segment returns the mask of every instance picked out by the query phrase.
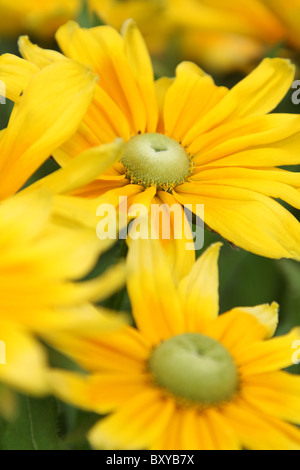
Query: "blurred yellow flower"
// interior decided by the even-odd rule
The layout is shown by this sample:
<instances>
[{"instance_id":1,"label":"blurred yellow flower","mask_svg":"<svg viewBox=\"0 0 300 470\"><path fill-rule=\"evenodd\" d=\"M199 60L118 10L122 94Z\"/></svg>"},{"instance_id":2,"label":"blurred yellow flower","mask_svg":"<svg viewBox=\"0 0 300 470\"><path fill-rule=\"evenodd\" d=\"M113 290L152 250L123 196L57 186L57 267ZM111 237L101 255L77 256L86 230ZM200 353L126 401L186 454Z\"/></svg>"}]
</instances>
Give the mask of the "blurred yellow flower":
<instances>
[{"instance_id":1,"label":"blurred yellow flower","mask_svg":"<svg viewBox=\"0 0 300 470\"><path fill-rule=\"evenodd\" d=\"M242 448L260 450L300 450L300 430L288 423L300 424L300 377L279 370L292 364L294 341L299 341L300 329L294 329L287 335L270 339L278 326L277 304L234 308L218 317L218 273L217 262L220 243L213 245L200 257L189 274L176 286L162 249L157 240L139 240L133 242L128 257L128 289L137 328L125 327L119 332L112 332L105 335L87 331L83 334L50 339L58 347L90 372L89 376L60 370L51 373L53 388L59 397L77 406L103 414L112 414L97 423L88 434L91 445L98 449L205 450L237 450Z\"/></svg>"},{"instance_id":2,"label":"blurred yellow flower","mask_svg":"<svg viewBox=\"0 0 300 470\"><path fill-rule=\"evenodd\" d=\"M16 0L12 1L8 0L0 0L0 36L18 36L16 35L27 33L40 38L52 40L56 29L70 19L75 19L81 8L81 0Z\"/></svg>"},{"instance_id":3,"label":"blurred yellow flower","mask_svg":"<svg viewBox=\"0 0 300 470\"><path fill-rule=\"evenodd\" d=\"M220 0L157 0L153 2L138 0L119 1L115 0L90 0L90 6L103 21L119 29L122 23L129 17L135 19L143 34L151 53L158 54L165 52L168 45L176 39L180 56L197 61L207 69L216 72L225 72L233 70L247 70L265 56L273 49L284 45L289 48L299 50L300 46L300 0L230 0L226 1Z\"/></svg>"},{"instance_id":4,"label":"blurred yellow flower","mask_svg":"<svg viewBox=\"0 0 300 470\"><path fill-rule=\"evenodd\" d=\"M278 104L290 88L294 78L294 67L289 61L281 59L266 59L247 77L230 90L215 85L212 79L193 63L183 62L177 68L175 79L164 78L154 81L150 58L139 31L133 22L129 21L124 25L122 37L109 26L82 29L74 22L69 23L59 29L56 37L64 53L73 60L90 65L99 78L93 100L76 133L53 155L63 167L83 151L94 151L95 155L107 144L120 137L126 142L120 160L102 175L95 169L95 178L93 182L71 193L100 203L101 197L118 207L120 196L128 196L128 204L141 203L147 207L164 204L170 207L175 203L195 205L204 204L205 222L209 227L234 244L254 253L272 258L300 258L300 225L296 218L275 199L280 199L300 209L300 173L283 170L278 166L299 164L300 116L291 114L269 114ZM46 69L63 62L64 56L56 52L44 50L31 44L27 37L20 39L20 50L27 61L11 56L2 56L0 60L0 78L6 82L9 97L19 96L17 91L26 88L25 72L35 74L31 69L40 67L46 76ZM182 240L178 240L177 267L179 272L182 266L189 270L194 261L194 253L183 250ZM69 192L67 180L61 182L60 192ZM65 75L60 82L67 83Z\"/></svg>"},{"instance_id":5,"label":"blurred yellow flower","mask_svg":"<svg viewBox=\"0 0 300 470\"><path fill-rule=\"evenodd\" d=\"M119 265L99 278L84 282L74 282L83 278L94 266L100 255L109 245L96 239L94 231L75 225L70 215L70 224L65 221L59 222L52 207L52 199L49 193L37 191L27 195L21 193L0 204L0 249L1 253L0 268L0 303L1 321L0 334L1 346L0 381L25 392L41 395L49 390L46 377L47 365L46 352L36 338L50 331L59 337L59 332L74 329L83 329L89 326L96 329L110 329L119 323L87 303L100 300L121 287L124 281L124 266Z\"/></svg>"},{"instance_id":6,"label":"blurred yellow flower","mask_svg":"<svg viewBox=\"0 0 300 470\"><path fill-rule=\"evenodd\" d=\"M59 329L73 328L83 328L91 322L95 328L108 328L108 321L99 315L100 311L87 304L88 301L99 300L121 286L124 281L124 270L121 265L109 272L105 276L86 283L75 283L88 273L96 263L100 254L113 243L97 240L93 223L86 223L93 229L83 228L78 222L76 206L71 212L63 210L60 200L52 197L49 191L38 191L32 186L16 194L35 171L51 154L59 146L75 132L92 99L95 88L95 77L91 72L69 60L63 60L39 71L36 67L33 78L27 76L29 84L24 91L16 90L13 82L11 92L16 94L17 104L14 108L8 127L0 133L0 279L0 308L1 316L0 339L0 381L26 392L39 394L47 392L46 371L47 365L45 352L34 336L42 336L44 330L53 329L58 334ZM76 187L76 181L66 172L63 177ZM57 74L62 74L67 81L59 83ZM109 154L116 152L117 145L109 147ZM28 71L33 72L29 63L29 68L24 70L23 80ZM88 176L82 172L80 183ZM88 151L85 156L91 158Z\"/></svg>"},{"instance_id":7,"label":"blurred yellow flower","mask_svg":"<svg viewBox=\"0 0 300 470\"><path fill-rule=\"evenodd\" d=\"M26 183L29 178L52 153L56 149L72 136L76 131L93 98L96 85L96 77L90 71L70 60L65 60L52 64L40 71L36 66L28 63L22 70L20 76L16 77L15 75L18 58L8 54L0 57L9 64L7 74L2 75L2 79L6 85L7 97L18 103L14 108L7 128L1 131L0 138L0 201L13 195ZM18 86L21 79L25 87L20 90ZM58 76L63 76L65 80L60 80Z\"/></svg>"},{"instance_id":8,"label":"blurred yellow flower","mask_svg":"<svg viewBox=\"0 0 300 470\"><path fill-rule=\"evenodd\" d=\"M102 21L114 27L115 29L120 30L123 24L128 18L132 18L137 22L138 26L141 31L152 54L156 55L163 54L166 50L168 42L174 33L174 27L168 15L169 11L169 5L167 0L127 0L123 1L113 0L88 0L88 4L91 12L95 12Z\"/></svg>"}]
</instances>

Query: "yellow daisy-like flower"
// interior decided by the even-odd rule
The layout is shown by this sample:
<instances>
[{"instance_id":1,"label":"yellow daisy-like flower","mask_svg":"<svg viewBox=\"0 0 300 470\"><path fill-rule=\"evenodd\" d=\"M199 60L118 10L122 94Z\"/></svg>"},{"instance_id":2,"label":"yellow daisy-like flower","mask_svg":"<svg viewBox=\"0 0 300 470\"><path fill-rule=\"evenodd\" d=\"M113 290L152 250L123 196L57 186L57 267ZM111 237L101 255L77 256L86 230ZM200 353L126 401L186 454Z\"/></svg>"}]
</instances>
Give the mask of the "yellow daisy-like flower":
<instances>
[{"instance_id":1,"label":"yellow daisy-like flower","mask_svg":"<svg viewBox=\"0 0 300 470\"><path fill-rule=\"evenodd\" d=\"M112 332L105 336L91 332L58 339L48 336L49 340L90 372L89 376L64 371L50 373L54 389L60 398L89 410L111 415L99 421L88 434L91 445L99 449L203 450L271 449L300 449L300 430L289 423L300 423L300 377L280 370L292 364L295 343L300 337L299 327L284 336L272 338L278 322L277 304L235 308L218 316L218 272L217 263L220 244L212 245L198 260L189 274L176 286L159 241L138 239L134 241L128 257L128 287L136 328L126 326L119 332Z\"/></svg>"},{"instance_id":2,"label":"yellow daisy-like flower","mask_svg":"<svg viewBox=\"0 0 300 470\"><path fill-rule=\"evenodd\" d=\"M225 2L221 0L158 0L151 2L144 0L89 0L90 7L105 22L119 29L122 23L129 17L135 19L145 38L148 46L152 54L158 54L165 53L169 44L173 41L177 45L179 54L201 63L206 69L218 72L227 72L233 70L247 70L256 63L271 50L280 46L298 51L300 47L299 37L300 29L300 0L230 0Z\"/></svg>"},{"instance_id":3,"label":"yellow daisy-like flower","mask_svg":"<svg viewBox=\"0 0 300 470\"><path fill-rule=\"evenodd\" d=\"M289 61L278 59L266 59L247 77L231 89L216 86L213 80L193 63L183 62L178 66L175 79L164 78L154 81L151 62L140 32L131 20L124 25L122 37L112 28L106 26L83 30L73 21L58 29L57 40L64 53L71 59L90 65L99 78L93 100L76 134L53 153L56 159L63 167L84 150L99 148L121 136L126 143L119 162L101 175L95 167L95 181L71 193L82 198L95 199L97 204L103 199L118 207L120 196L127 196L129 206L133 203L141 203L147 207L165 204L168 208L177 203L186 204L204 204L206 224L232 243L257 254L273 258L300 258L300 226L295 217L275 199L280 199L300 209L299 173L282 170L278 166L299 164L300 116L289 114L269 114L287 93L293 81L294 68ZM20 49L26 61L9 55L0 59L0 78L6 82L9 97L14 97L17 90L26 88L30 73L34 75L36 70L62 61L64 56L56 52L45 50L31 44L27 37L20 38ZM187 260L183 249L180 264L186 263L189 269L194 260L192 251ZM67 192L67 188L61 184L60 192ZM183 247L180 239L177 246Z\"/></svg>"},{"instance_id":4,"label":"yellow daisy-like flower","mask_svg":"<svg viewBox=\"0 0 300 470\"><path fill-rule=\"evenodd\" d=\"M247 70L274 49L286 56L285 48L289 49L288 54L293 55L300 47L299 35L300 31L300 0L242 0L238 2L231 0L224 2L217 0L170 0L169 7L174 27L181 28L181 43L182 53L189 58L197 59L211 70L225 72L233 70Z\"/></svg>"},{"instance_id":5,"label":"yellow daisy-like flower","mask_svg":"<svg viewBox=\"0 0 300 470\"><path fill-rule=\"evenodd\" d=\"M24 92L17 91L12 83L12 88L17 95L18 99L7 128L0 133L0 276L1 280L0 295L1 324L0 329L0 380L23 391L37 394L46 393L48 388L46 378L47 363L45 351L35 337L42 336L44 331L50 329L58 334L60 330L81 328L92 324L96 328L107 328L111 324L86 302L100 299L118 289L124 281L124 268L120 265L103 277L87 283L75 283L88 273L96 263L100 254L111 245L111 241L98 241L94 230L95 216L78 207L66 210L61 199L52 197L49 191L38 191L32 186L16 194L40 165L50 156L53 151L74 134L91 101L96 84L95 77L91 72L69 60L63 60L34 74ZM77 180L67 167L65 173L56 175L56 181L67 179L72 188L90 180L87 172L82 171ZM119 151L119 143L103 148L105 158L98 163L100 172L105 170L109 160ZM84 158L95 160L93 152L84 153ZM59 72L68 80L64 83L57 80ZM80 161L80 156L71 163L76 166ZM78 210L82 213L79 221ZM29 63L28 72L33 67ZM92 230L82 226L92 226ZM2 364L4 354L6 363ZM24 69L23 78L27 75Z\"/></svg>"},{"instance_id":6,"label":"yellow daisy-like flower","mask_svg":"<svg viewBox=\"0 0 300 470\"><path fill-rule=\"evenodd\" d=\"M75 19L81 8L80 0L14 0L13 2L8 0L0 0L0 25L1 35L14 36L20 34L29 33L44 39L52 39L55 32L60 25L71 19Z\"/></svg>"},{"instance_id":7,"label":"yellow daisy-like flower","mask_svg":"<svg viewBox=\"0 0 300 470\"><path fill-rule=\"evenodd\" d=\"M77 282L89 273L97 261L100 254L108 248L108 244L97 239L93 230L89 230L76 225L70 216L70 223L63 219L59 222L52 208L52 198L46 191L38 192L28 195L19 194L0 204L0 210L0 276L1 280L0 299L1 324L0 329L1 352L0 367L0 381L29 393L40 394L48 392L47 375L47 353L35 337L42 337L45 332L51 331L58 335L60 331L89 327L101 330L115 326L113 321L99 309L95 308L87 302L101 300L122 286L124 281L124 267L120 265L109 271L102 277L81 283Z\"/></svg>"},{"instance_id":8,"label":"yellow daisy-like flower","mask_svg":"<svg viewBox=\"0 0 300 470\"><path fill-rule=\"evenodd\" d=\"M120 30L124 22L129 18L134 19L137 23L140 30L141 30L151 54L158 55L165 53L168 43L174 34L174 25L169 14L170 10L170 0L141 0L88 0L88 4L90 11L96 13L99 18L105 23L112 26L118 30Z\"/></svg>"}]
</instances>

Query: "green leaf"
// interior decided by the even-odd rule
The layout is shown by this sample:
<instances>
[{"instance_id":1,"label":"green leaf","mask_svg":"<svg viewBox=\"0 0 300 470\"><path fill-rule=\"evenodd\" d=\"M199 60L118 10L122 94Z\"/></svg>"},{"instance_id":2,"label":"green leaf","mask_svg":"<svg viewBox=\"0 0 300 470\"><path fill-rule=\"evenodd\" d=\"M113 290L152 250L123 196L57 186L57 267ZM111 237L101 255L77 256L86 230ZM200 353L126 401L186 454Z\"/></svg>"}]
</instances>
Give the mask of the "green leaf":
<instances>
[{"instance_id":1,"label":"green leaf","mask_svg":"<svg viewBox=\"0 0 300 470\"><path fill-rule=\"evenodd\" d=\"M0 450L64 450L65 447L59 438L57 430L58 424L58 412L56 400L52 397L44 399L37 399L19 395L19 412L16 420L9 422L2 421L0 427Z\"/></svg>"}]
</instances>

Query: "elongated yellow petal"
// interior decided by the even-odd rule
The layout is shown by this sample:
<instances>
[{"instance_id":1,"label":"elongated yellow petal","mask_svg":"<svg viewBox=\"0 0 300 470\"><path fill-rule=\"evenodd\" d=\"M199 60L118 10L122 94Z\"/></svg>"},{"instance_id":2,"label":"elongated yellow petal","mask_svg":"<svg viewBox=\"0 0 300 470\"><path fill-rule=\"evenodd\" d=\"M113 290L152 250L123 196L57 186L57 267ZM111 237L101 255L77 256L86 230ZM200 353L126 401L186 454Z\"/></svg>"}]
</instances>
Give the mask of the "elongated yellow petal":
<instances>
[{"instance_id":1,"label":"elongated yellow petal","mask_svg":"<svg viewBox=\"0 0 300 470\"><path fill-rule=\"evenodd\" d=\"M151 209L151 218L152 216L151 222L157 229L157 233L161 233L160 238L161 243L168 258L169 266L171 267L173 274L178 281L190 272L195 261L195 250L194 237L196 240L197 234L191 232L190 222L184 210L177 202L173 195L167 192L162 191L158 191L157 196L153 199ZM201 244L201 240L203 233L202 229L197 233L200 239L198 244ZM168 231L164 227L170 226L170 237ZM164 229L166 231L164 236Z\"/></svg>"},{"instance_id":2,"label":"elongated yellow petal","mask_svg":"<svg viewBox=\"0 0 300 470\"><path fill-rule=\"evenodd\" d=\"M133 328L124 326L116 331L103 331L99 333L99 328L85 328L83 321L81 329L78 321L74 328L70 327L55 332L51 331L44 331L43 335L50 344L70 357L85 369L91 372L95 372L120 373L124 374L133 373L145 373L145 362L148 360L151 348L149 341Z\"/></svg>"},{"instance_id":3,"label":"elongated yellow petal","mask_svg":"<svg viewBox=\"0 0 300 470\"><path fill-rule=\"evenodd\" d=\"M20 52L24 58L29 62L33 64L40 69L50 64L59 60L65 59L63 55L56 51L44 49L34 44L33 45L27 36L21 36L19 39L18 44Z\"/></svg>"},{"instance_id":4,"label":"elongated yellow petal","mask_svg":"<svg viewBox=\"0 0 300 470\"><path fill-rule=\"evenodd\" d=\"M289 258L300 259L300 224L283 206L271 199L256 192L243 189L210 184L200 185L185 184L176 188L175 198L183 204L192 203L204 204L205 214L205 221L211 228L230 241L249 251L272 258Z\"/></svg>"},{"instance_id":5,"label":"elongated yellow petal","mask_svg":"<svg viewBox=\"0 0 300 470\"><path fill-rule=\"evenodd\" d=\"M188 148L188 152L196 156L195 161L197 166L205 165L216 166L259 167L275 165L281 165L298 164L299 160L297 149L299 145L300 133L300 115L276 114L271 115L247 118L223 125L219 126L204 135L199 135L196 139Z\"/></svg>"},{"instance_id":6,"label":"elongated yellow petal","mask_svg":"<svg viewBox=\"0 0 300 470\"><path fill-rule=\"evenodd\" d=\"M146 375L130 373L124 374L95 374L91 376L81 375L66 371L60 371L49 372L49 382L56 395L62 399L82 408L97 412L101 414L113 411L116 407L121 406L128 400L144 391L147 387L149 382L149 377Z\"/></svg>"},{"instance_id":7,"label":"elongated yellow petal","mask_svg":"<svg viewBox=\"0 0 300 470\"><path fill-rule=\"evenodd\" d=\"M164 133L165 128L164 123L164 108L165 98L168 90L171 85L172 85L173 81L171 78L167 77L162 77L155 81L155 87L158 106L159 113L159 117L157 127L157 132L162 133Z\"/></svg>"},{"instance_id":8,"label":"elongated yellow petal","mask_svg":"<svg viewBox=\"0 0 300 470\"><path fill-rule=\"evenodd\" d=\"M233 309L233 311L226 312L203 326L202 333L211 337L222 343L232 355L238 365L239 363L239 358L242 353L254 347L257 342L261 342L266 338L267 332L266 328L254 315L244 312L243 309ZM240 341L241 331L243 331L243 341Z\"/></svg>"},{"instance_id":9,"label":"elongated yellow petal","mask_svg":"<svg viewBox=\"0 0 300 470\"><path fill-rule=\"evenodd\" d=\"M232 428L227 421L222 415L222 413L215 409L208 409L205 414L206 423L212 435L212 439L214 443L216 450L242 450L241 444L236 432Z\"/></svg>"},{"instance_id":10,"label":"elongated yellow petal","mask_svg":"<svg viewBox=\"0 0 300 470\"><path fill-rule=\"evenodd\" d=\"M261 116L273 110L280 102L290 88L293 81L294 73L294 67L288 60L278 59L264 59L260 65L250 74L225 95L226 96L198 121L189 131L185 137L185 143L189 144L206 131L215 128L222 123L231 122L246 117L257 116Z\"/></svg>"},{"instance_id":11,"label":"elongated yellow petal","mask_svg":"<svg viewBox=\"0 0 300 470\"><path fill-rule=\"evenodd\" d=\"M253 307L238 307L231 310L232 314L238 314L242 312L252 315L266 328L266 338L272 337L275 333L279 321L278 316L279 306L275 301L271 305L265 304Z\"/></svg>"},{"instance_id":12,"label":"elongated yellow petal","mask_svg":"<svg viewBox=\"0 0 300 470\"><path fill-rule=\"evenodd\" d=\"M33 77L19 104L12 114L8 127L0 143L0 159L1 181L0 198L7 197L17 191L26 181L29 177L52 153L58 147L74 133L79 125L93 97L96 84L94 75L87 71L77 64L67 60L63 60L48 66ZM64 81L60 80L61 76L64 76Z\"/></svg>"},{"instance_id":13,"label":"elongated yellow petal","mask_svg":"<svg viewBox=\"0 0 300 470\"><path fill-rule=\"evenodd\" d=\"M282 100L290 88L294 78L295 72L295 66L288 60L278 58L274 59L265 58L257 68L231 90L226 98L236 100L237 105L235 111L230 115L229 119L231 120L253 115L257 116L271 112Z\"/></svg>"},{"instance_id":14,"label":"elongated yellow petal","mask_svg":"<svg viewBox=\"0 0 300 470\"><path fill-rule=\"evenodd\" d=\"M203 71L194 64L189 62L183 62L176 68L176 77L173 83L168 90L165 98L164 109L164 116L165 130L166 134L178 141L182 141L186 135L186 133L222 99L228 90L223 87L217 87L210 76L206 75Z\"/></svg>"},{"instance_id":15,"label":"elongated yellow petal","mask_svg":"<svg viewBox=\"0 0 300 470\"><path fill-rule=\"evenodd\" d=\"M272 416L294 423L299 424L300 416L299 402L300 386L299 376L285 372L276 372L254 375L248 377L244 377L243 381L245 389L244 392L244 396L247 401L257 408L267 412Z\"/></svg>"},{"instance_id":16,"label":"elongated yellow petal","mask_svg":"<svg viewBox=\"0 0 300 470\"><path fill-rule=\"evenodd\" d=\"M30 334L13 324L7 324L2 321L0 334L1 338L5 345L6 364L0 364L0 380L21 391L27 393L39 395L43 395L49 392L46 378L47 364L46 354L40 343L35 339Z\"/></svg>"},{"instance_id":17,"label":"elongated yellow petal","mask_svg":"<svg viewBox=\"0 0 300 470\"><path fill-rule=\"evenodd\" d=\"M255 349L251 350L244 350L240 353L238 361L243 366L243 375L248 376L254 374L270 372L289 367L293 362L293 356L295 352L294 345L299 341L300 335L300 328L294 328L289 334L271 339L256 345Z\"/></svg>"},{"instance_id":18,"label":"elongated yellow petal","mask_svg":"<svg viewBox=\"0 0 300 470\"><path fill-rule=\"evenodd\" d=\"M219 300L218 289L219 285L218 276L218 267L217 263L221 244L219 243L213 245L199 258L190 272L179 284L178 289L183 309L186 313L187 330L192 332L195 331L202 331L203 325L206 322L217 317L219 309Z\"/></svg>"},{"instance_id":19,"label":"elongated yellow petal","mask_svg":"<svg viewBox=\"0 0 300 470\"><path fill-rule=\"evenodd\" d=\"M29 62L11 54L4 54L0 56L0 79L5 85L5 94L7 98L15 102L19 101L21 93L27 86L31 79L34 74L38 72L38 68L33 64Z\"/></svg>"},{"instance_id":20,"label":"elongated yellow petal","mask_svg":"<svg viewBox=\"0 0 300 470\"><path fill-rule=\"evenodd\" d=\"M251 450L300 450L300 432L297 428L271 417L243 401L239 400L236 404L226 406L223 411L224 417L239 437L244 448Z\"/></svg>"},{"instance_id":21,"label":"elongated yellow petal","mask_svg":"<svg viewBox=\"0 0 300 470\"><path fill-rule=\"evenodd\" d=\"M91 302L98 302L106 298L108 298L123 287L125 283L125 267L122 261L120 263L107 270L103 276L81 283L77 286L74 286L70 292L70 296L69 300L70 304L75 303L79 304L84 302L87 298ZM66 302L68 297L67 292L64 292L64 298Z\"/></svg>"},{"instance_id":22,"label":"elongated yellow petal","mask_svg":"<svg viewBox=\"0 0 300 470\"><path fill-rule=\"evenodd\" d=\"M103 449L120 448L125 450L134 449L143 449L148 447L160 435L165 432L170 419L174 411L174 403L170 400L162 398L160 390L149 389L128 401L123 405L118 412L96 424L89 433L89 440L93 447L97 449ZM135 416L139 416L138 421Z\"/></svg>"},{"instance_id":23,"label":"elongated yellow petal","mask_svg":"<svg viewBox=\"0 0 300 470\"><path fill-rule=\"evenodd\" d=\"M35 238L41 234L46 227L50 216L51 210L52 197L47 190L41 190L25 196L20 193L9 199L0 205L1 242L3 249L2 259L9 254L5 248L6 245L16 244L15 251L20 244L20 234L22 234L22 243L32 242Z\"/></svg>"},{"instance_id":24,"label":"elongated yellow petal","mask_svg":"<svg viewBox=\"0 0 300 470\"><path fill-rule=\"evenodd\" d=\"M248 384L244 390L244 396L248 403L259 410L263 413L267 413L272 416L281 420L297 424L300 424L300 404L299 395L292 395L282 392L280 389L272 388L271 384L266 386L263 386L255 384Z\"/></svg>"},{"instance_id":25,"label":"elongated yellow petal","mask_svg":"<svg viewBox=\"0 0 300 470\"><path fill-rule=\"evenodd\" d=\"M162 248L159 241L149 239L139 239L131 241L128 259L128 290L132 305L134 318L139 328L143 335L155 344L176 334L184 332L184 322L177 292L175 288L174 279L172 275ZM157 313L153 317L153 311Z\"/></svg>"},{"instance_id":26,"label":"elongated yellow petal","mask_svg":"<svg viewBox=\"0 0 300 470\"><path fill-rule=\"evenodd\" d=\"M131 69L125 55L124 40L114 29L108 26L104 26L88 29L81 28L74 22L69 22L58 30L56 37L59 44L62 50L67 56L84 64L92 67L99 77L99 84L108 94L113 99L129 122L132 130L136 133L145 131L146 125L146 110L132 70Z\"/></svg>"},{"instance_id":27,"label":"elongated yellow petal","mask_svg":"<svg viewBox=\"0 0 300 470\"><path fill-rule=\"evenodd\" d=\"M34 190L41 187L45 188L53 193L69 193L91 182L113 165L120 157L123 145L121 140L119 140L114 143L92 148L84 152L76 158L68 163L64 168L57 171L40 180L29 188L29 190Z\"/></svg>"},{"instance_id":28,"label":"elongated yellow petal","mask_svg":"<svg viewBox=\"0 0 300 470\"><path fill-rule=\"evenodd\" d=\"M146 108L147 120L146 132L155 132L157 126L158 116L158 109L154 84L154 75L151 60L143 38L139 30L136 25L132 20L129 20L123 24L123 31L125 51L129 64L132 70L141 93L142 98Z\"/></svg>"}]
</instances>

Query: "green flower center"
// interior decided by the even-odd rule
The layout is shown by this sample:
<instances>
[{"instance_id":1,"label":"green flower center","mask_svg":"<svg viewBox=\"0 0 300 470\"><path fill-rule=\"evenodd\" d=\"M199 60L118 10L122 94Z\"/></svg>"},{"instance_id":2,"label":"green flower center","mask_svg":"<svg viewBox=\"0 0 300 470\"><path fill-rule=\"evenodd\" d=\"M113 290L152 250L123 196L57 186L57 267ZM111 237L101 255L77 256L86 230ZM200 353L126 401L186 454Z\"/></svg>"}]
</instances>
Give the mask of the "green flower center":
<instances>
[{"instance_id":1,"label":"green flower center","mask_svg":"<svg viewBox=\"0 0 300 470\"><path fill-rule=\"evenodd\" d=\"M174 140L162 134L154 133L139 135L132 138L126 143L121 160L121 162L125 168L126 176L133 184L140 184L146 187L156 186L158 189L168 191L186 181L187 176L191 173L191 162L189 157L181 145Z\"/></svg>"},{"instance_id":2,"label":"green flower center","mask_svg":"<svg viewBox=\"0 0 300 470\"><path fill-rule=\"evenodd\" d=\"M238 386L238 374L237 369L232 357L225 347L215 340L202 334L192 333L186 333L174 337L161 343L154 351L151 356L149 362L149 366L157 385L161 387L171 394L179 399L201 405L210 405L225 402L231 399L237 390Z\"/></svg>"}]
</instances>

